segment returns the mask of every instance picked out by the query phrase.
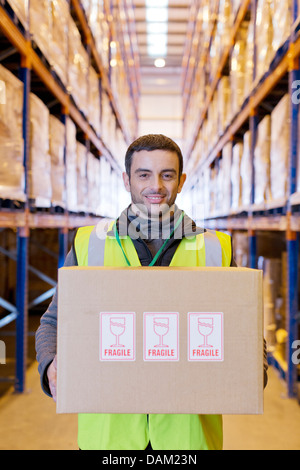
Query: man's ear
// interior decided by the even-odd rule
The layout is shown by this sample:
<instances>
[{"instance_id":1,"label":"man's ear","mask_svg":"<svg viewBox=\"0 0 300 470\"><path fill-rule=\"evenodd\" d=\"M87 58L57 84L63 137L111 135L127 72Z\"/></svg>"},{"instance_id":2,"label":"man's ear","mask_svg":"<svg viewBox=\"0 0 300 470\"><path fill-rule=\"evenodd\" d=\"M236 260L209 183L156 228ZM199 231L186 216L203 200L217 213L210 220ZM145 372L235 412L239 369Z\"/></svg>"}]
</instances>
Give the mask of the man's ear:
<instances>
[{"instance_id":1,"label":"man's ear","mask_svg":"<svg viewBox=\"0 0 300 470\"><path fill-rule=\"evenodd\" d=\"M127 173L125 172L124 171L122 175L125 188L128 191L126 192L131 192L130 189L130 179Z\"/></svg>"},{"instance_id":2,"label":"man's ear","mask_svg":"<svg viewBox=\"0 0 300 470\"><path fill-rule=\"evenodd\" d=\"M181 192L187 177L187 175L186 174L182 174L180 178L178 189L177 193L179 194Z\"/></svg>"}]
</instances>

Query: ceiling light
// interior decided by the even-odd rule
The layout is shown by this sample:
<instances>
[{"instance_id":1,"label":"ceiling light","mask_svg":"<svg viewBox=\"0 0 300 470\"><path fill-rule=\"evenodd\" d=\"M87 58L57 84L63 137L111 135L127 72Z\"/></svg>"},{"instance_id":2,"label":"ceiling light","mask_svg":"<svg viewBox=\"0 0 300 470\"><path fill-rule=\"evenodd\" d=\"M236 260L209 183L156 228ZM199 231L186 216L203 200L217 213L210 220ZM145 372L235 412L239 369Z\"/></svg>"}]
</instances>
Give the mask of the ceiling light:
<instances>
[{"instance_id":1,"label":"ceiling light","mask_svg":"<svg viewBox=\"0 0 300 470\"><path fill-rule=\"evenodd\" d=\"M167 34L168 30L168 24L164 22L159 22L157 23L148 23L147 26L147 32L150 34Z\"/></svg>"},{"instance_id":2,"label":"ceiling light","mask_svg":"<svg viewBox=\"0 0 300 470\"><path fill-rule=\"evenodd\" d=\"M167 55L167 45L166 43L164 44L152 44L148 45L148 54L153 57L158 56L163 57Z\"/></svg>"},{"instance_id":3,"label":"ceiling light","mask_svg":"<svg viewBox=\"0 0 300 470\"><path fill-rule=\"evenodd\" d=\"M169 0L146 0L145 3L147 8L153 8L161 7L167 7L168 5Z\"/></svg>"},{"instance_id":4,"label":"ceiling light","mask_svg":"<svg viewBox=\"0 0 300 470\"><path fill-rule=\"evenodd\" d=\"M168 9L166 8L147 8L146 11L146 21L149 22L167 22L168 20Z\"/></svg>"},{"instance_id":5,"label":"ceiling light","mask_svg":"<svg viewBox=\"0 0 300 470\"><path fill-rule=\"evenodd\" d=\"M165 67L166 63L164 59L160 58L161 59L156 59L154 63L155 67L160 68L161 68Z\"/></svg>"}]
</instances>

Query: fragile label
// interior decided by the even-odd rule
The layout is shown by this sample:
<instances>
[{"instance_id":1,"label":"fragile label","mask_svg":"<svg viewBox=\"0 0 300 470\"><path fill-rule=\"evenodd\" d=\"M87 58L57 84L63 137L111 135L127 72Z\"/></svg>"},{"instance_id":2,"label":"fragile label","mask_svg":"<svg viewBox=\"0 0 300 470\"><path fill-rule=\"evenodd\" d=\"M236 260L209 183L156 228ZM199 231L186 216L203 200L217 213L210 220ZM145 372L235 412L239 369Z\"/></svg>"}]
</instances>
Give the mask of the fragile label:
<instances>
[{"instance_id":1,"label":"fragile label","mask_svg":"<svg viewBox=\"0 0 300 470\"><path fill-rule=\"evenodd\" d=\"M144 312L144 361L179 361L179 313L161 312L157 312L153 313L149 312Z\"/></svg>"},{"instance_id":2,"label":"fragile label","mask_svg":"<svg viewBox=\"0 0 300 470\"><path fill-rule=\"evenodd\" d=\"M223 313L191 312L188 315L188 361L224 361L224 351L223 328Z\"/></svg>"},{"instance_id":3,"label":"fragile label","mask_svg":"<svg viewBox=\"0 0 300 470\"><path fill-rule=\"evenodd\" d=\"M100 312L100 361L135 361L135 313L130 312Z\"/></svg>"}]
</instances>

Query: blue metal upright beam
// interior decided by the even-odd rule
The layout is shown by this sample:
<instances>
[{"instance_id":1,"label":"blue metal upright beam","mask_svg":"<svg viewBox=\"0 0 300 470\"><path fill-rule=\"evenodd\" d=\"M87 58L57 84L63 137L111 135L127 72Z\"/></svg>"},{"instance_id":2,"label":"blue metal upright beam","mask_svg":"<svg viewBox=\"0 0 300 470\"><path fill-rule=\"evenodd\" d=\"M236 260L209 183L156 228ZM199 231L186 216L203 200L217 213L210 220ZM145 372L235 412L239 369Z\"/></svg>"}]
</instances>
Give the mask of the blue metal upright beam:
<instances>
[{"instance_id":1,"label":"blue metal upright beam","mask_svg":"<svg viewBox=\"0 0 300 470\"><path fill-rule=\"evenodd\" d=\"M287 323L286 327L288 332L287 349L287 377L286 375L288 394L291 397L297 397L297 364L293 364L294 341L298 339L298 266L299 244L299 234L290 229L290 222L293 208L288 200L287 211L288 220L287 243L287 279L288 287L287 310ZM300 79L300 73L299 58L292 57L289 68L289 93L291 98L290 103L290 120L291 124L290 137L289 172L289 197L297 191L297 179L299 151L299 103L293 101L294 83ZM297 2L294 1L293 19L296 20L297 14ZM292 40L294 39L292 31Z\"/></svg>"},{"instance_id":2,"label":"blue metal upright beam","mask_svg":"<svg viewBox=\"0 0 300 470\"><path fill-rule=\"evenodd\" d=\"M27 218L25 218L25 227L19 228L17 234L17 272L16 295L16 306L17 310L16 329L16 364L15 391L21 393L25 391L26 366L27 356L28 311L27 301L28 263L29 235L29 228ZM29 114L30 84L31 75L30 72L30 65L27 57L22 57L21 61L20 77L24 85L23 112L23 125L24 155L25 189L26 199L24 212L28 214L28 196L29 192L28 185L28 168L29 156L30 130L29 126L30 122Z\"/></svg>"},{"instance_id":3,"label":"blue metal upright beam","mask_svg":"<svg viewBox=\"0 0 300 470\"><path fill-rule=\"evenodd\" d=\"M18 229L17 242L17 287L16 304L18 315L17 313L16 326L16 367L15 390L16 392L21 393L25 391L26 363L27 361L27 343L28 321L27 295L28 251L29 237L26 229Z\"/></svg>"},{"instance_id":4,"label":"blue metal upright beam","mask_svg":"<svg viewBox=\"0 0 300 470\"><path fill-rule=\"evenodd\" d=\"M255 176L254 157L255 149L257 138L258 120L257 113L254 108L251 112L249 124L251 137L251 146L250 150L251 156L251 205L253 205L255 201ZM257 269L257 236L255 232L250 225L248 233L249 258L249 267L252 269ZM249 216L249 220L252 221L252 214L250 211Z\"/></svg>"}]
</instances>

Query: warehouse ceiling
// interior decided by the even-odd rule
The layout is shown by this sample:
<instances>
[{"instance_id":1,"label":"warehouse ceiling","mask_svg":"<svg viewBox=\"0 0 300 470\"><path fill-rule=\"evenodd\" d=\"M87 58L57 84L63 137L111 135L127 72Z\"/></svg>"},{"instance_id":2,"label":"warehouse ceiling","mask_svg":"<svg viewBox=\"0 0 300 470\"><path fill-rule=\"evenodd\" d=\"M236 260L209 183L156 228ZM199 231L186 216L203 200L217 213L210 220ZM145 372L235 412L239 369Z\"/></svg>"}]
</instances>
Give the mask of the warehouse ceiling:
<instances>
[{"instance_id":1,"label":"warehouse ceiling","mask_svg":"<svg viewBox=\"0 0 300 470\"><path fill-rule=\"evenodd\" d=\"M135 14L136 28L140 60L141 90L142 93L155 93L159 92L164 93L181 93L182 64L187 35L192 0L133 0ZM155 59L163 59L166 67L158 68L154 65Z\"/></svg>"}]
</instances>

